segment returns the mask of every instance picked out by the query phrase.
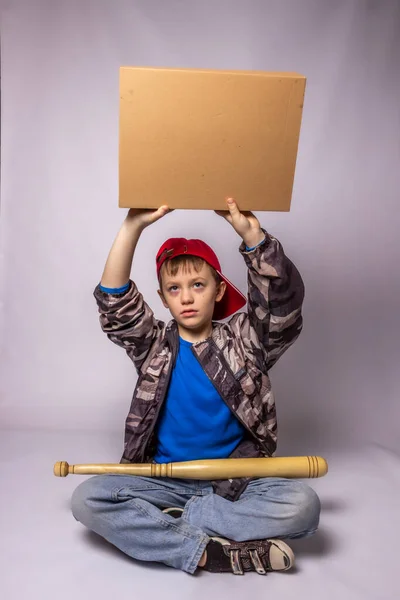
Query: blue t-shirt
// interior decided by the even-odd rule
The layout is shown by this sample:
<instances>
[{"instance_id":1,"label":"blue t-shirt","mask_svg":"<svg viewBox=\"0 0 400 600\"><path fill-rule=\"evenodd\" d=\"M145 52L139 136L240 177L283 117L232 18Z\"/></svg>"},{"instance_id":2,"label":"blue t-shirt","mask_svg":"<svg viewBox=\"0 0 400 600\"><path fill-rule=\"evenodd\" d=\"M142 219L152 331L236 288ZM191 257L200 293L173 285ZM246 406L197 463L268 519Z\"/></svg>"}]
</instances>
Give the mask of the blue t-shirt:
<instances>
[{"instance_id":1,"label":"blue t-shirt","mask_svg":"<svg viewBox=\"0 0 400 600\"><path fill-rule=\"evenodd\" d=\"M193 344L180 338L179 350L175 366L173 370L167 395L162 408L157 426L157 448L154 460L158 463L175 462L202 459L227 458L241 441L245 432L244 428L225 403L203 370L191 348Z\"/></svg>"}]
</instances>

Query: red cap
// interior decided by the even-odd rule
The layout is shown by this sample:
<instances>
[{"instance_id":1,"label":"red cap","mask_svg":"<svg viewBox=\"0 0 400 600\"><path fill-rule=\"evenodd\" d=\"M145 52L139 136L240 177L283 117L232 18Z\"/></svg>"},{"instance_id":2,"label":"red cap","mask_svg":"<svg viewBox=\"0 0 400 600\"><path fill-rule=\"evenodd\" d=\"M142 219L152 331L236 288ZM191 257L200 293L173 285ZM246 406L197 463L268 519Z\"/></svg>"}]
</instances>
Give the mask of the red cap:
<instances>
[{"instance_id":1,"label":"red cap","mask_svg":"<svg viewBox=\"0 0 400 600\"><path fill-rule=\"evenodd\" d=\"M215 269L221 278L226 284L226 289L223 297L220 301L215 303L213 319L220 320L227 318L243 307L247 302L246 298L221 272L221 267L218 259L211 247L201 240L196 239L176 238L170 238L162 245L157 254L156 260L157 272L157 278L159 278L160 270L164 261L184 254L199 257L206 261L209 265Z\"/></svg>"}]
</instances>

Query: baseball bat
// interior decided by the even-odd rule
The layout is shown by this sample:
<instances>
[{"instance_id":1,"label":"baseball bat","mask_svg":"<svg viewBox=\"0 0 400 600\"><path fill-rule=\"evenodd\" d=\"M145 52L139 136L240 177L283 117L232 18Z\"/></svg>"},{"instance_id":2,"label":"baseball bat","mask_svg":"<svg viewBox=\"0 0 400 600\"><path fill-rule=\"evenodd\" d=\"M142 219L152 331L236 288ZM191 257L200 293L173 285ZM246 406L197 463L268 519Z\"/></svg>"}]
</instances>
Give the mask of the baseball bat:
<instances>
[{"instance_id":1,"label":"baseball bat","mask_svg":"<svg viewBox=\"0 0 400 600\"><path fill-rule=\"evenodd\" d=\"M324 476L328 470L328 465L324 458L317 456L299 456L295 457L236 458L200 460L167 463L111 464L82 464L70 465L63 460L54 464L54 475L58 477L65 477L69 474L93 475L98 474L114 474L150 477L159 477L206 480L227 479L246 477L316 478Z\"/></svg>"}]
</instances>

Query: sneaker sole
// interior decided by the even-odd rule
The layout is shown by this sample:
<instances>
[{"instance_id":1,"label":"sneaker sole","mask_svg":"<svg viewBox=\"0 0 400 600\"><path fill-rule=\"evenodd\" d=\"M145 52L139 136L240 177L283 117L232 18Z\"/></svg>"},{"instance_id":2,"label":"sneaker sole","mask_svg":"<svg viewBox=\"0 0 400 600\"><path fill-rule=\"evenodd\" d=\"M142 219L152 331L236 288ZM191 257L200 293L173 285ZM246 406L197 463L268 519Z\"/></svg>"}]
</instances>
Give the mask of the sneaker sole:
<instances>
[{"instance_id":1,"label":"sneaker sole","mask_svg":"<svg viewBox=\"0 0 400 600\"><path fill-rule=\"evenodd\" d=\"M286 571L290 569L294 564L295 559L294 554L292 550L284 541L275 539L270 539L271 545L269 556L270 563L272 571Z\"/></svg>"},{"instance_id":2,"label":"sneaker sole","mask_svg":"<svg viewBox=\"0 0 400 600\"><path fill-rule=\"evenodd\" d=\"M176 518L180 518L181 517L183 513L183 509L172 507L168 508L167 508L162 511L163 513L167 514Z\"/></svg>"}]
</instances>

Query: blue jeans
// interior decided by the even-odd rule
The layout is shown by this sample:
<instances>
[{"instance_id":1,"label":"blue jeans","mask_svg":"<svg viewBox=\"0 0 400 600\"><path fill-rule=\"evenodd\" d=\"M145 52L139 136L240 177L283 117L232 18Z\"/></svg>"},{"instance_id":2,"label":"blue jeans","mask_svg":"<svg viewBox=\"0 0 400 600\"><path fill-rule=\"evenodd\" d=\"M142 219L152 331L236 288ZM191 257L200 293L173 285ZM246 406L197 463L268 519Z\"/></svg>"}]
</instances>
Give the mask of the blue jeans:
<instances>
[{"instance_id":1,"label":"blue jeans","mask_svg":"<svg viewBox=\"0 0 400 600\"><path fill-rule=\"evenodd\" d=\"M320 501L314 490L301 481L279 478L261 478L250 482L238 501L233 502L215 494L209 481L117 475L95 475L82 482L75 490L72 497L72 512L75 519L107 540L126 554L138 560L160 562L191 574L195 571L211 536L219 536L238 541L268 538L296 538L308 536L315 532L319 524ZM183 516L177 519L161 511L168 507L184 508Z\"/></svg>"}]
</instances>

